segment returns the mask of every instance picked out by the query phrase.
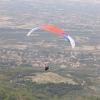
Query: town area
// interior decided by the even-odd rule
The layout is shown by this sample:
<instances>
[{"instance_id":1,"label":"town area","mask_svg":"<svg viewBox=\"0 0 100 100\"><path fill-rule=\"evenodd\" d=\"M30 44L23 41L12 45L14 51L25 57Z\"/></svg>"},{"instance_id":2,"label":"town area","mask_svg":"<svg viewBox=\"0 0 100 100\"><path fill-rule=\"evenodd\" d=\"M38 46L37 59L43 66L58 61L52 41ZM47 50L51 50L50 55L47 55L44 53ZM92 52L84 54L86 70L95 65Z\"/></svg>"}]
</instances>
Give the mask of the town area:
<instances>
[{"instance_id":1,"label":"town area","mask_svg":"<svg viewBox=\"0 0 100 100\"><path fill-rule=\"evenodd\" d=\"M86 36L82 36L74 35L73 38L74 38L76 43L76 46L73 50L71 47L70 43L62 38L51 33L43 33L43 35L42 35L39 33L38 32L34 34L29 37L26 37L26 34L21 33L21 35L20 37L18 33L16 38L16 33L14 34L10 32L8 36L3 33L0 38L0 46L1 44L0 51L0 65L4 67L18 67L22 66L39 67L43 67L46 65L44 64L49 65L53 67L59 67L64 68L68 67L72 68L76 68L90 66L96 66L98 67L100 63L100 46L98 42L99 36L98 39L97 37L95 42L96 43L92 42L91 36L87 35ZM47 38L45 34L49 34Z\"/></svg>"}]
</instances>

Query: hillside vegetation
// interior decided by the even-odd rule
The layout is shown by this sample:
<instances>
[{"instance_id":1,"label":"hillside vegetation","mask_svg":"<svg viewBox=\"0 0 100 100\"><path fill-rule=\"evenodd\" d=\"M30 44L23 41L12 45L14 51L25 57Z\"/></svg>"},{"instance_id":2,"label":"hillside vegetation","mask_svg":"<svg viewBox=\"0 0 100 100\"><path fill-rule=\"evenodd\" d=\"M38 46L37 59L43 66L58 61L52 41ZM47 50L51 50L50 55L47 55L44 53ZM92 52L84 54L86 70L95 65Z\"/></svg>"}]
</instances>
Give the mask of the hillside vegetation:
<instances>
[{"instance_id":1,"label":"hillside vegetation","mask_svg":"<svg viewBox=\"0 0 100 100\"><path fill-rule=\"evenodd\" d=\"M43 72L43 70L35 68L24 67L22 68L1 68L0 71L0 85L0 100L5 100L3 99L10 100L48 100L71 100L72 97L73 99L74 100L94 100L97 98L99 99L99 97L91 97L88 95L90 95L96 91L97 91L89 80L84 79L84 76L82 79L82 75L79 79L80 74L78 77L77 75L79 74L73 76L73 73L72 76L69 75L65 77L64 74L62 76L55 73L60 71L52 72ZM70 72L66 72L67 74ZM83 99L83 95L85 96Z\"/></svg>"}]
</instances>

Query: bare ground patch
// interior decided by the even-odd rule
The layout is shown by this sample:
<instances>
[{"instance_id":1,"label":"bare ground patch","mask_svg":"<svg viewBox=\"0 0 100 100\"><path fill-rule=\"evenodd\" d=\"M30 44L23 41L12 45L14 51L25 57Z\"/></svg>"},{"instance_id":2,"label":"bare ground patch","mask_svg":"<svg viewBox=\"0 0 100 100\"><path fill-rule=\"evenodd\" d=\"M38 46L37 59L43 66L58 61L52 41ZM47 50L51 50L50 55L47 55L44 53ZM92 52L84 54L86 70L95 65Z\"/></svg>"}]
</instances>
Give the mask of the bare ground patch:
<instances>
[{"instance_id":1,"label":"bare ground patch","mask_svg":"<svg viewBox=\"0 0 100 100\"><path fill-rule=\"evenodd\" d=\"M50 72L46 72L44 73L36 73L35 76L28 76L24 78L28 79L26 78L31 78L33 82L40 83L50 83L48 82L57 83L62 83L62 82L71 84L76 85L74 84L78 84L72 80L74 79L72 79L58 75L58 74Z\"/></svg>"},{"instance_id":2,"label":"bare ground patch","mask_svg":"<svg viewBox=\"0 0 100 100\"><path fill-rule=\"evenodd\" d=\"M95 48L95 46L82 46L82 49L87 50L94 50Z\"/></svg>"}]
</instances>

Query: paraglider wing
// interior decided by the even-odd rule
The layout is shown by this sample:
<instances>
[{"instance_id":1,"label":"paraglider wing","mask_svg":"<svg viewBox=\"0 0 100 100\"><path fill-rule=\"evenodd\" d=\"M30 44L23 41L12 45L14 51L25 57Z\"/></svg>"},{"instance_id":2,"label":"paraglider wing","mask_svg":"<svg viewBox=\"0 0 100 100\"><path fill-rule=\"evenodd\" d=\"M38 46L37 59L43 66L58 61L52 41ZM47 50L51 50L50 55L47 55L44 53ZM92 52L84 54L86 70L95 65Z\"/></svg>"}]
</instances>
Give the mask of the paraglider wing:
<instances>
[{"instance_id":1,"label":"paraglider wing","mask_svg":"<svg viewBox=\"0 0 100 100\"><path fill-rule=\"evenodd\" d=\"M57 34L61 36L63 36L63 34L60 34L64 32L64 31L59 28L58 28L54 26L39 26L41 27L37 27L30 30L27 35L28 36L33 32L37 30L45 30L50 31Z\"/></svg>"},{"instance_id":2,"label":"paraglider wing","mask_svg":"<svg viewBox=\"0 0 100 100\"><path fill-rule=\"evenodd\" d=\"M75 42L69 35L68 38L72 46L73 49L75 46Z\"/></svg>"},{"instance_id":3,"label":"paraglider wing","mask_svg":"<svg viewBox=\"0 0 100 100\"><path fill-rule=\"evenodd\" d=\"M28 32L27 36L28 36L33 32L37 30L38 30L39 27L37 27L32 29Z\"/></svg>"},{"instance_id":4,"label":"paraglider wing","mask_svg":"<svg viewBox=\"0 0 100 100\"><path fill-rule=\"evenodd\" d=\"M45 26L41 29L45 30L55 33L63 37L63 34L60 34L64 32L65 31L61 29L54 26Z\"/></svg>"},{"instance_id":5,"label":"paraglider wing","mask_svg":"<svg viewBox=\"0 0 100 100\"><path fill-rule=\"evenodd\" d=\"M64 34L64 38L69 41L73 49L75 46L75 41L68 35Z\"/></svg>"},{"instance_id":6,"label":"paraglider wing","mask_svg":"<svg viewBox=\"0 0 100 100\"><path fill-rule=\"evenodd\" d=\"M68 33L63 30L54 26L47 25L49 26L43 26L34 28L28 32L27 36L28 36L33 32L37 30L46 30L57 34L63 37L71 43L73 49L75 47L75 43L73 39L67 34Z\"/></svg>"}]
</instances>

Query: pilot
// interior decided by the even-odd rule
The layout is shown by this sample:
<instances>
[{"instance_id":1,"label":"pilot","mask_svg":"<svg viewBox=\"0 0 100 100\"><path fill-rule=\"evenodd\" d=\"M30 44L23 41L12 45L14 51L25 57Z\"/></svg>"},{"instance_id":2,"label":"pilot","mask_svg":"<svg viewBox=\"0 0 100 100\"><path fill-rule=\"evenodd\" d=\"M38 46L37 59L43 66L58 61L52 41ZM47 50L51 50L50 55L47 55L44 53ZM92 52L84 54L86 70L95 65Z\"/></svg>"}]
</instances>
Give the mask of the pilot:
<instances>
[{"instance_id":1,"label":"pilot","mask_svg":"<svg viewBox=\"0 0 100 100\"><path fill-rule=\"evenodd\" d=\"M45 71L49 69L49 66L45 66Z\"/></svg>"}]
</instances>

